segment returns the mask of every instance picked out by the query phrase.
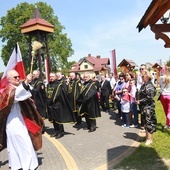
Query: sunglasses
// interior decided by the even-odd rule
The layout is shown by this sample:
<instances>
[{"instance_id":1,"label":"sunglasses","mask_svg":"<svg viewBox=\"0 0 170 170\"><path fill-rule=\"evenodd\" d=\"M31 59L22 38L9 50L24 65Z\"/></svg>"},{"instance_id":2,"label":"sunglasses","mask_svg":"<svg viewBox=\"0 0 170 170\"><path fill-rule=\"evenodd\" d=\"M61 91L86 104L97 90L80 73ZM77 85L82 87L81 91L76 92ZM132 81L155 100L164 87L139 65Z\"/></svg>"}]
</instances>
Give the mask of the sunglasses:
<instances>
[{"instance_id":1,"label":"sunglasses","mask_svg":"<svg viewBox=\"0 0 170 170\"><path fill-rule=\"evenodd\" d=\"M144 70L144 68L140 68L140 70Z\"/></svg>"},{"instance_id":2,"label":"sunglasses","mask_svg":"<svg viewBox=\"0 0 170 170\"><path fill-rule=\"evenodd\" d=\"M20 78L20 76L13 76L14 79Z\"/></svg>"}]
</instances>

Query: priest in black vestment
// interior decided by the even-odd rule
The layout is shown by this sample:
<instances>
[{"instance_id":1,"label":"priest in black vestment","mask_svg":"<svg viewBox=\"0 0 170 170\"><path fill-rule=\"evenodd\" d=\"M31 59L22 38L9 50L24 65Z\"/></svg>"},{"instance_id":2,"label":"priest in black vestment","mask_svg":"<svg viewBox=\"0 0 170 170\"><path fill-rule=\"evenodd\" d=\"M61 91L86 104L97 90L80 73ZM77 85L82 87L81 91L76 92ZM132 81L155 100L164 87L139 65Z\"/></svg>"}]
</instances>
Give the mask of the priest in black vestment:
<instances>
[{"instance_id":1,"label":"priest in black vestment","mask_svg":"<svg viewBox=\"0 0 170 170\"><path fill-rule=\"evenodd\" d=\"M56 139L60 138L64 136L64 128L63 124L66 123L75 123L76 121L75 116L73 112L70 104L68 99L67 92L67 87L66 82L62 76L61 72L57 72L59 73L56 73L57 77L57 82L53 91L52 95L50 99L48 99L48 106L51 106L52 110L52 119L54 127L54 129L56 133L55 137Z\"/></svg>"},{"instance_id":2,"label":"priest in black vestment","mask_svg":"<svg viewBox=\"0 0 170 170\"><path fill-rule=\"evenodd\" d=\"M85 72L84 75L84 81L82 89L80 93L80 95L77 101L80 107L79 108L79 112L78 112L80 116L84 116L87 124L87 128L89 129L89 132L92 132L96 130L96 118L101 117L101 113L100 111L98 98L97 91L95 83L91 78L90 80L90 74L89 72Z\"/></svg>"},{"instance_id":3,"label":"priest in black vestment","mask_svg":"<svg viewBox=\"0 0 170 170\"><path fill-rule=\"evenodd\" d=\"M46 97L45 86L42 79L40 77L40 71L38 70L34 70L33 73L33 79L31 83L30 83L33 88L31 91L32 95L32 99L34 100L35 105L37 109L40 114L44 119L47 118L47 110Z\"/></svg>"}]
</instances>

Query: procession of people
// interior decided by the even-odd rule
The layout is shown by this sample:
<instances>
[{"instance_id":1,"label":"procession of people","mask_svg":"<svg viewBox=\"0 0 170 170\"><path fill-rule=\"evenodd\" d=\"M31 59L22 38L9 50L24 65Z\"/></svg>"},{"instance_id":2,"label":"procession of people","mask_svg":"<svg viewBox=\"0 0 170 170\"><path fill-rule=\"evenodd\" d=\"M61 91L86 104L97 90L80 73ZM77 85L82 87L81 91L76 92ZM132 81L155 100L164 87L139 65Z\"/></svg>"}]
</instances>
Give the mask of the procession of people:
<instances>
[{"instance_id":1,"label":"procession of people","mask_svg":"<svg viewBox=\"0 0 170 170\"><path fill-rule=\"evenodd\" d=\"M157 121L156 117L154 96L156 95L156 89L151 80L152 78L150 73L146 68L142 69L143 65L141 65L140 71L141 80L130 73L123 74L122 72L118 74L118 80L114 77L113 72L109 78L105 75L101 75L99 80L94 79L88 71L82 74L80 79L76 78L76 73L72 72L71 71L67 79L61 72L49 72L50 82L46 85L40 77L40 72L36 70L29 74L24 81L20 81L17 71L11 70L7 73L7 77L9 84L5 89L5 96L1 95L2 102L1 106L0 125L0 149L2 150L7 147L9 158L9 166L12 167L27 169L35 169L38 165L37 160L36 149L34 144L34 140L30 134L40 133L41 135L45 129L44 119L48 119L53 124L54 132L50 137L58 139L64 136L65 132L64 127L65 122L73 124L73 128L77 128L81 127L82 123L85 123L89 133L94 133L97 129L97 118L101 117L101 112L111 114L115 114L117 119L119 119L123 128L139 128L143 127L143 130L146 134L146 146L149 146L153 141L152 135L156 130ZM29 159L25 162L24 155L24 151L20 152L20 148L22 151L22 146L20 143L20 139L15 137L19 133L22 137L26 148L30 150L28 154ZM39 128L36 132L31 132L27 123L27 120L34 121ZM117 111L111 106L110 102L116 102L117 106ZM167 113L166 128L169 128L169 119ZM12 158L17 155L18 159L17 164ZM17 142L20 146L16 147L13 142ZM165 104L164 100L162 96L161 100L165 107ZM6 98L9 98L8 103L4 102ZM141 119L139 119L138 114L142 114ZM26 114L26 107L30 111ZM141 110L136 110L138 105ZM37 112L33 117L32 112ZM12 128L16 124L16 130ZM23 128L23 132L17 130ZM165 84L161 89L165 89ZM5 114L6 119L2 118ZM165 79L168 85L168 79ZM100 77L97 74L96 77Z\"/></svg>"}]
</instances>

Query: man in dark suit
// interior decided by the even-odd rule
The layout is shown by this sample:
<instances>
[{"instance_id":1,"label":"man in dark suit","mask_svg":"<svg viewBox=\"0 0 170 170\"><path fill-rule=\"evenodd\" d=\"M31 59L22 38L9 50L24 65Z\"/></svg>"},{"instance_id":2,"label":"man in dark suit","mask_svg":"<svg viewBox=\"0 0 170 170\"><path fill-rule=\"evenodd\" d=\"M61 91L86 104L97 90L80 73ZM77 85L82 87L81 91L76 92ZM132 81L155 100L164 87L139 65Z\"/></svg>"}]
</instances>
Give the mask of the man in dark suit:
<instances>
[{"instance_id":1,"label":"man in dark suit","mask_svg":"<svg viewBox=\"0 0 170 170\"><path fill-rule=\"evenodd\" d=\"M101 77L101 94L100 103L103 111L108 112L110 111L109 102L109 97L112 92L111 90L111 86L109 81L105 79L107 78L103 75Z\"/></svg>"}]
</instances>

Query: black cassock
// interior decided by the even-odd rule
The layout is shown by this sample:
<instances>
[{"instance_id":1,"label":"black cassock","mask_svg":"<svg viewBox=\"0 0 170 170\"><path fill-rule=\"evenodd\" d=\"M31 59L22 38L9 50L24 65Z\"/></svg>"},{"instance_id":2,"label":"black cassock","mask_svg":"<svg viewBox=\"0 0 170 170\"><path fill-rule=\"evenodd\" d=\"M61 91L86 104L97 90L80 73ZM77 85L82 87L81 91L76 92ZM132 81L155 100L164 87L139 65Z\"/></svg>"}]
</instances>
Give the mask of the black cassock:
<instances>
[{"instance_id":1,"label":"black cassock","mask_svg":"<svg viewBox=\"0 0 170 170\"><path fill-rule=\"evenodd\" d=\"M48 105L51 109L51 111L49 115L49 120L54 121L59 124L68 123L72 123L76 122L74 113L73 112L70 104L66 92L67 94L67 88L65 84L66 83L62 81L64 80L61 80L56 83L54 90L50 99L48 99Z\"/></svg>"},{"instance_id":2,"label":"black cassock","mask_svg":"<svg viewBox=\"0 0 170 170\"><path fill-rule=\"evenodd\" d=\"M98 98L96 86L94 81L90 80L89 81L84 83L83 86L82 91L81 89L80 95L78 99L78 103L80 107L79 108L79 112L78 112L81 116L85 114L87 114L89 117L89 119L94 119L98 117L101 117L101 113L100 111Z\"/></svg>"},{"instance_id":3,"label":"black cassock","mask_svg":"<svg viewBox=\"0 0 170 170\"><path fill-rule=\"evenodd\" d=\"M47 118L47 108L46 97L45 86L43 82L40 78L36 79L31 82L31 84L33 88L31 91L32 95L32 99L34 100L36 107L38 111L42 117L43 118Z\"/></svg>"}]
</instances>

